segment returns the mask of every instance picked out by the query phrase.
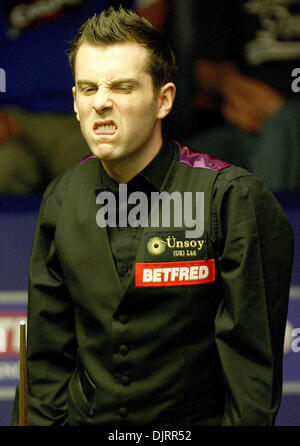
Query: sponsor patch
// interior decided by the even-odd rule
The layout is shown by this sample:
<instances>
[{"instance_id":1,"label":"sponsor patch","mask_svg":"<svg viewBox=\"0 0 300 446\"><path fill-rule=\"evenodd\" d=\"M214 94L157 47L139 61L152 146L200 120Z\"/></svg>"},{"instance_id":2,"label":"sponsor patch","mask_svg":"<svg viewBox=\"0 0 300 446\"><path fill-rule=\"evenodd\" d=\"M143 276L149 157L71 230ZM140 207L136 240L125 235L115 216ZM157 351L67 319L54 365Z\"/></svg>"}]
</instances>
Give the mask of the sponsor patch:
<instances>
[{"instance_id":1,"label":"sponsor patch","mask_svg":"<svg viewBox=\"0 0 300 446\"><path fill-rule=\"evenodd\" d=\"M173 261L192 260L200 260L207 259L207 239L205 234L200 238L190 239L185 237L184 231L174 231L170 232L160 231L158 232L153 232L145 234L144 245L144 260L149 262L154 261Z\"/></svg>"},{"instance_id":2,"label":"sponsor patch","mask_svg":"<svg viewBox=\"0 0 300 446\"><path fill-rule=\"evenodd\" d=\"M204 284L215 281L215 259L209 259L207 260L186 261L176 262L166 262L144 263L137 263L135 266L135 281L136 287L151 287L174 286L183 286Z\"/></svg>"}]
</instances>

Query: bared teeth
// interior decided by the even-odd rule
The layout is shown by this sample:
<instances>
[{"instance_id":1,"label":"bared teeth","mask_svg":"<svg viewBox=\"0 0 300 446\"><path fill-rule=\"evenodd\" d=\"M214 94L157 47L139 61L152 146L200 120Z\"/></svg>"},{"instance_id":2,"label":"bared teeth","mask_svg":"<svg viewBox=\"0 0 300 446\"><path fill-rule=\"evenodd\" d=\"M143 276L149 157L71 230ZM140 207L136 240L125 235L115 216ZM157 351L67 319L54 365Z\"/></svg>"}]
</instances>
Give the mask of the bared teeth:
<instances>
[{"instance_id":1,"label":"bared teeth","mask_svg":"<svg viewBox=\"0 0 300 446\"><path fill-rule=\"evenodd\" d=\"M116 126L112 124L108 125L99 125L97 128L97 130L105 131L106 130L115 130L116 128Z\"/></svg>"}]
</instances>

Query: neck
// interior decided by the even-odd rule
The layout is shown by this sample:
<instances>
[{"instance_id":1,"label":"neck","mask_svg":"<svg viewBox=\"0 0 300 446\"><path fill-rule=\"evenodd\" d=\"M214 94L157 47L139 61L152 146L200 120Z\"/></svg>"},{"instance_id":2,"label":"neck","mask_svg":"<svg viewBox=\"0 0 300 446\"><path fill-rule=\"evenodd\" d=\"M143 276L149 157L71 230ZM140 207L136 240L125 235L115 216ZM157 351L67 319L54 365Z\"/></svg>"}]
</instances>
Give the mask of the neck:
<instances>
[{"instance_id":1,"label":"neck","mask_svg":"<svg viewBox=\"0 0 300 446\"><path fill-rule=\"evenodd\" d=\"M158 153L162 145L162 139L161 134L155 143L151 145L151 150L145 148L145 150L140 150L131 154L128 158L124 158L120 160L102 160L103 169L104 168L110 177L114 179L117 183L122 184L126 184L146 167Z\"/></svg>"}]
</instances>

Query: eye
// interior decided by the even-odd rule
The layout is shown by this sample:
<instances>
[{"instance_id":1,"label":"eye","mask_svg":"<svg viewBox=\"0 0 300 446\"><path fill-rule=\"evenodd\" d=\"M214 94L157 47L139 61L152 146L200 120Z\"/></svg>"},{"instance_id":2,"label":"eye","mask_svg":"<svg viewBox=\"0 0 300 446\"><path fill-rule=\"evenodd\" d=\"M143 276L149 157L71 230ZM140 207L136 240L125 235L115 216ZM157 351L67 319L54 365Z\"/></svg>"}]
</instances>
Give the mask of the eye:
<instances>
[{"instance_id":1,"label":"eye","mask_svg":"<svg viewBox=\"0 0 300 446\"><path fill-rule=\"evenodd\" d=\"M97 91L97 87L89 86L83 87L85 86L81 86L80 88L80 92L81 92L86 95L91 94Z\"/></svg>"},{"instance_id":2,"label":"eye","mask_svg":"<svg viewBox=\"0 0 300 446\"><path fill-rule=\"evenodd\" d=\"M116 86L115 85L114 90L121 93L130 93L133 89L134 88L130 85L118 85L120 86Z\"/></svg>"},{"instance_id":3,"label":"eye","mask_svg":"<svg viewBox=\"0 0 300 446\"><path fill-rule=\"evenodd\" d=\"M93 93L93 92L97 91L97 88L93 87L88 87L84 89L84 93L89 94L89 93Z\"/></svg>"}]
</instances>

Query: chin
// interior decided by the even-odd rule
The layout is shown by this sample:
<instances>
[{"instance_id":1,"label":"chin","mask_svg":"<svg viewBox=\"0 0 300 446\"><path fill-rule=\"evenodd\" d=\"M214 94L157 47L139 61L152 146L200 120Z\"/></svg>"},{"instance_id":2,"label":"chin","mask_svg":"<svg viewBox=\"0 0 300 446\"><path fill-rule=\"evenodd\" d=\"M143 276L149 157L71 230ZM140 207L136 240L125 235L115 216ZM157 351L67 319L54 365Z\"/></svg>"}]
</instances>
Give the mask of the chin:
<instances>
[{"instance_id":1,"label":"chin","mask_svg":"<svg viewBox=\"0 0 300 446\"><path fill-rule=\"evenodd\" d=\"M115 150L112 146L108 144L103 143L96 146L91 147L91 150L92 152L97 158L102 159L114 159L114 154Z\"/></svg>"}]
</instances>

